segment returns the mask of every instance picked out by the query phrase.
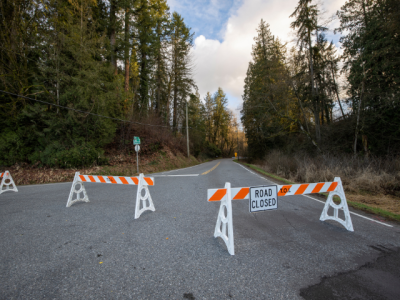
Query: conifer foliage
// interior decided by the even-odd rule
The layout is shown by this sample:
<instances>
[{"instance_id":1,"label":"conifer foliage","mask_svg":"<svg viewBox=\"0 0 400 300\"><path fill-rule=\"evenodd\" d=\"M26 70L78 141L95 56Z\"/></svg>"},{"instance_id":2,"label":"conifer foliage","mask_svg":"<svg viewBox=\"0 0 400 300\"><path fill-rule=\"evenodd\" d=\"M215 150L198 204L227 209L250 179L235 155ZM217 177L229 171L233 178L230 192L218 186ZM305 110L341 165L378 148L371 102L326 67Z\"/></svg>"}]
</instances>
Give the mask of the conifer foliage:
<instances>
[{"instance_id":1,"label":"conifer foliage","mask_svg":"<svg viewBox=\"0 0 400 300\"><path fill-rule=\"evenodd\" d=\"M177 135L185 132L185 104L189 102L191 118L190 125L196 127L200 132L192 134L201 139L192 144L200 152L204 147L205 137L200 131L206 128L202 125L202 106L192 74L190 51L193 46L193 33L178 13L170 13L166 0L6 0L0 2L0 90L103 116L135 121L154 116L158 119L157 124L169 127ZM0 93L0 165L8 165L22 161L60 167L75 167L102 162L103 150L119 134L124 145L127 137L127 125L113 120L48 105Z\"/></svg>"},{"instance_id":2,"label":"conifer foliage","mask_svg":"<svg viewBox=\"0 0 400 300\"><path fill-rule=\"evenodd\" d=\"M348 0L337 13L341 26L334 31L342 33L341 41L344 55L338 56L334 43L328 41L324 32L328 30L327 23L323 24L319 6L313 0L300 0L290 16L293 20L291 26L296 35L297 44L288 51L270 32L269 25L262 20L258 28L245 82L242 116L250 151L252 157L263 157L268 151L277 148L292 152L302 149L308 152L320 152L364 154L385 155L399 154L400 144L400 67L400 7L396 0ZM342 81L338 79L342 74Z\"/></svg>"}]
</instances>

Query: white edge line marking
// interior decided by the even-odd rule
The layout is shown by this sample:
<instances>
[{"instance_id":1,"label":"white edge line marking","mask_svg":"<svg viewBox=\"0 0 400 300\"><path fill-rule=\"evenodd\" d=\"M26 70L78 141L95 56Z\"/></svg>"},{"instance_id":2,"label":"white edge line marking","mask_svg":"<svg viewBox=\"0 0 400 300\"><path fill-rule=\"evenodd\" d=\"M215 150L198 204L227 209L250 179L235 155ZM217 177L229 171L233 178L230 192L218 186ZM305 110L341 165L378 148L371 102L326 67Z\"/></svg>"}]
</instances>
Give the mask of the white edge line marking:
<instances>
[{"instance_id":1,"label":"white edge line marking","mask_svg":"<svg viewBox=\"0 0 400 300\"><path fill-rule=\"evenodd\" d=\"M392 225L381 222L364 216L350 211L351 214L361 217L374 222L390 227L394 227ZM253 172L249 170L240 164L238 162L238 166L239 165L251 173L254 174L259 177L267 181L270 181L265 178L260 176L261 175L256 174ZM311 199L322 203L325 204L325 202L314 198L307 195L301 195L303 196Z\"/></svg>"},{"instance_id":2,"label":"white edge line marking","mask_svg":"<svg viewBox=\"0 0 400 300\"><path fill-rule=\"evenodd\" d=\"M355 215L369 220L375 222L389 227L393 227L392 225L381 222L364 216L353 212L351 210L350 213ZM322 203L324 204L326 203L322 201L314 198L307 195L301 195L303 196L311 199ZM342 208L341 210L343 210Z\"/></svg>"}]
</instances>

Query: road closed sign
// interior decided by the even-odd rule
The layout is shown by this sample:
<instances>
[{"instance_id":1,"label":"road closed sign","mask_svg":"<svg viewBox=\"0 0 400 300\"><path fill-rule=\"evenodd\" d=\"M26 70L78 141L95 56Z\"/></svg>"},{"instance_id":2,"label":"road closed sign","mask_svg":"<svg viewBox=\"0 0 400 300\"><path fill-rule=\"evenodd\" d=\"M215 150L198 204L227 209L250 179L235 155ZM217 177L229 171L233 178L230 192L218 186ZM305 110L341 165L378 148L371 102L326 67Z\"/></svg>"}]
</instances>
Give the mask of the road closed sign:
<instances>
[{"instance_id":1,"label":"road closed sign","mask_svg":"<svg viewBox=\"0 0 400 300\"><path fill-rule=\"evenodd\" d=\"M275 185L270 186L266 186L250 187L250 202L249 200L250 208L250 212L255 212L269 210L278 209L277 186Z\"/></svg>"}]
</instances>

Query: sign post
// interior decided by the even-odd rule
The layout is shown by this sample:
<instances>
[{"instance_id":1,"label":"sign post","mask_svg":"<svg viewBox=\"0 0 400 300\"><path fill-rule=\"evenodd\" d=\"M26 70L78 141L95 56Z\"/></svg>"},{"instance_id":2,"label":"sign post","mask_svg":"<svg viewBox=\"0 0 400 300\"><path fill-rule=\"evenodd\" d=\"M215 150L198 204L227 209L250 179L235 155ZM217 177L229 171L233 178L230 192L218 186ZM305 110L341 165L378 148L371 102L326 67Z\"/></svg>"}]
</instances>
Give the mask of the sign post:
<instances>
[{"instance_id":1,"label":"sign post","mask_svg":"<svg viewBox=\"0 0 400 300\"><path fill-rule=\"evenodd\" d=\"M273 210L278 208L277 185L272 185L270 186L266 186L250 187L250 197L249 206L250 212L255 212L269 210Z\"/></svg>"},{"instance_id":2,"label":"sign post","mask_svg":"<svg viewBox=\"0 0 400 300\"><path fill-rule=\"evenodd\" d=\"M140 150L140 138L135 136L134 135L133 144L135 145L135 149L137 158L137 173L139 173L138 155L138 153Z\"/></svg>"}]
</instances>

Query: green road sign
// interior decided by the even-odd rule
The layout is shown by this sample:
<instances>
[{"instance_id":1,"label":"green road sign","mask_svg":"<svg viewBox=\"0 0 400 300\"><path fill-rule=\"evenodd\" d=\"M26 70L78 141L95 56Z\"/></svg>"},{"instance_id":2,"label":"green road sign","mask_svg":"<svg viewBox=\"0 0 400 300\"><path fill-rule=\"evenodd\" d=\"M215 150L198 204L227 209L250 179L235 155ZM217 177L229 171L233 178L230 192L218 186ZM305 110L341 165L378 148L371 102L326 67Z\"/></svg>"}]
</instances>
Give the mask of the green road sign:
<instances>
[{"instance_id":1,"label":"green road sign","mask_svg":"<svg viewBox=\"0 0 400 300\"><path fill-rule=\"evenodd\" d=\"M136 145L140 145L140 138L135 136L134 135L133 144Z\"/></svg>"}]
</instances>

